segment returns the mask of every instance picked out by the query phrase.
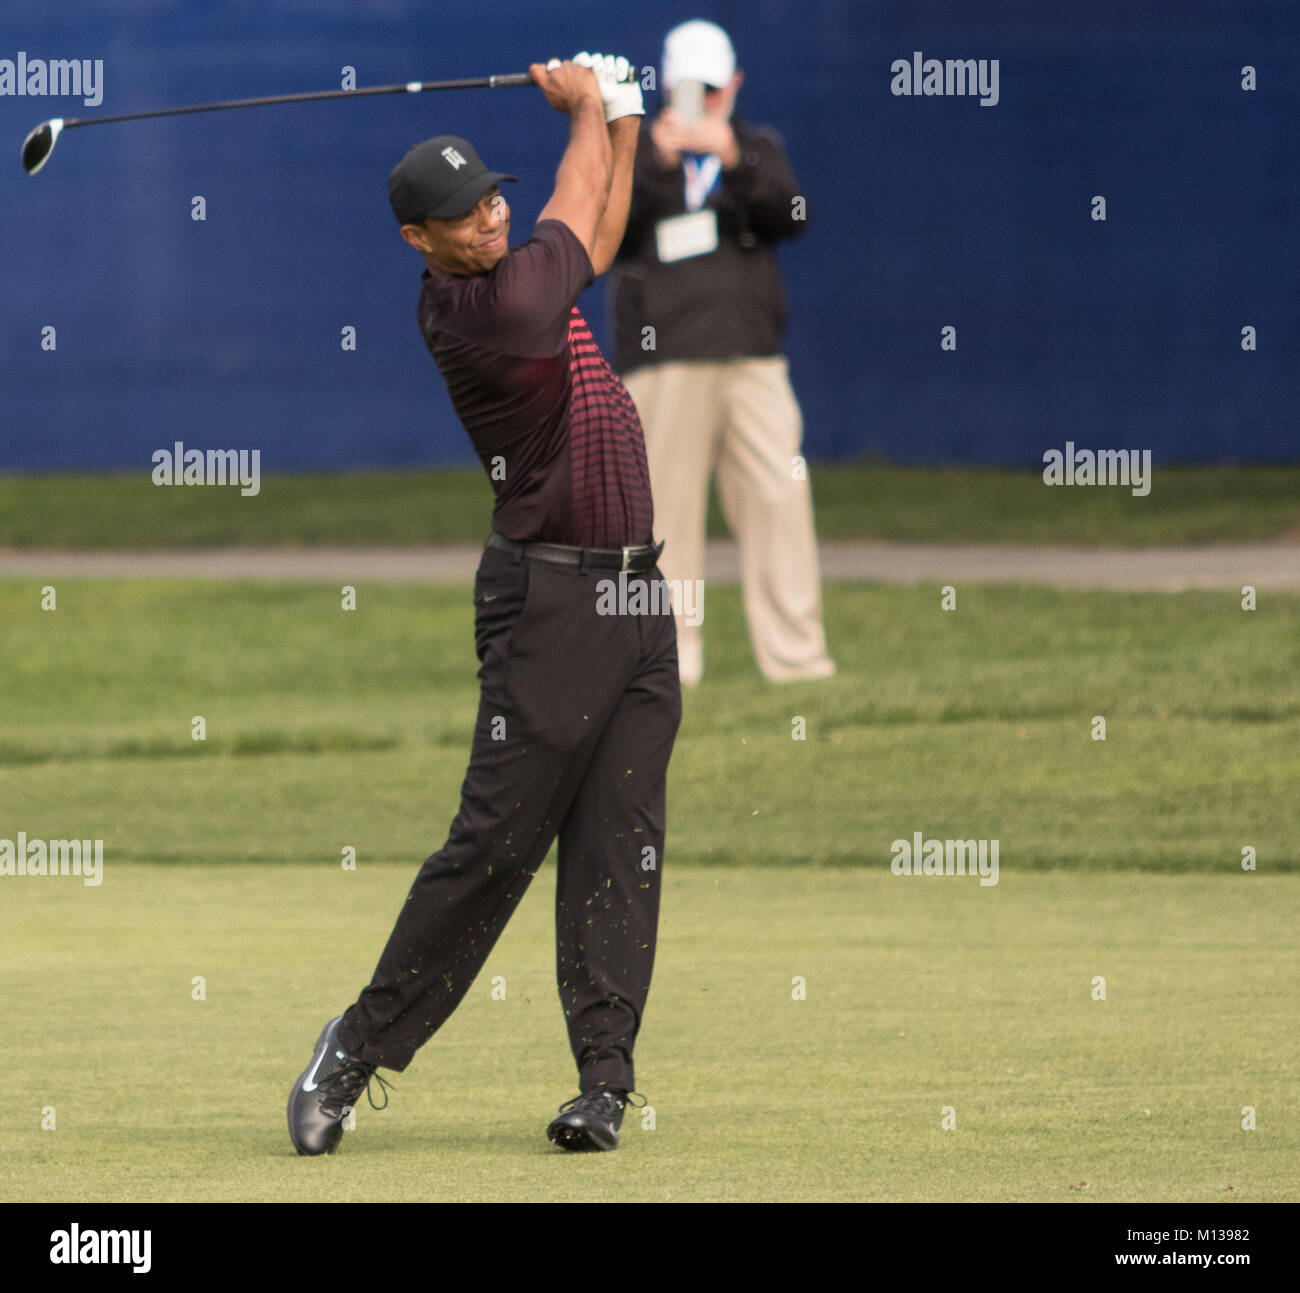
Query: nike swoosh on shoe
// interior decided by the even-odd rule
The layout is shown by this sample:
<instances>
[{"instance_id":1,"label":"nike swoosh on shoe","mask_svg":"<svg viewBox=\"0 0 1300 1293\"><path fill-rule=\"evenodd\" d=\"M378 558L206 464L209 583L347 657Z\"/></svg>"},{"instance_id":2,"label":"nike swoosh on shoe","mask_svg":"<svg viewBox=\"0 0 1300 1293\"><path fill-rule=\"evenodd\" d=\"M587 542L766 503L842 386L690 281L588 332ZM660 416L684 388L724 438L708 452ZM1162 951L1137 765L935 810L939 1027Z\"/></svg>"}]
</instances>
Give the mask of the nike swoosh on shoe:
<instances>
[{"instance_id":1,"label":"nike swoosh on shoe","mask_svg":"<svg viewBox=\"0 0 1300 1293\"><path fill-rule=\"evenodd\" d=\"M315 1080L318 1071L326 1053L326 1048L323 1048L305 1079L302 1088L305 1092L312 1092L318 1089L318 1085ZM337 1059L346 1059L346 1052L339 1050L334 1052Z\"/></svg>"}]
</instances>

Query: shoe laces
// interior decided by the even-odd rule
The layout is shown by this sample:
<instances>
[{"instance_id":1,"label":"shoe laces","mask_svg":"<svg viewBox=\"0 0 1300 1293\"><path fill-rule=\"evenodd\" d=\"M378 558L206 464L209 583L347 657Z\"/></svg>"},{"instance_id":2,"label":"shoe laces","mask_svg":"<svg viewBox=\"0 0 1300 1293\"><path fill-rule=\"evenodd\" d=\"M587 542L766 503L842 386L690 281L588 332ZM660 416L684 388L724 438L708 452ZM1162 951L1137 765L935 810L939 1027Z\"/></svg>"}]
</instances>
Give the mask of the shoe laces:
<instances>
[{"instance_id":1,"label":"shoe laces","mask_svg":"<svg viewBox=\"0 0 1300 1293\"><path fill-rule=\"evenodd\" d=\"M626 1104L642 1108L647 1102L646 1097L639 1092L625 1091L618 1089L600 1088L585 1092L563 1104L558 1111L562 1113L572 1108L586 1108L613 1100L619 1108ZM630 1098L634 1095L639 1096L640 1105Z\"/></svg>"},{"instance_id":2,"label":"shoe laces","mask_svg":"<svg viewBox=\"0 0 1300 1293\"><path fill-rule=\"evenodd\" d=\"M359 1060L348 1060L329 1071L319 1082L321 1111L332 1116L345 1116L364 1089L372 1109L381 1110L387 1107L390 1085L378 1074L373 1065ZM383 1105L376 1105L370 1086L371 1080L379 1083L384 1099Z\"/></svg>"}]
</instances>

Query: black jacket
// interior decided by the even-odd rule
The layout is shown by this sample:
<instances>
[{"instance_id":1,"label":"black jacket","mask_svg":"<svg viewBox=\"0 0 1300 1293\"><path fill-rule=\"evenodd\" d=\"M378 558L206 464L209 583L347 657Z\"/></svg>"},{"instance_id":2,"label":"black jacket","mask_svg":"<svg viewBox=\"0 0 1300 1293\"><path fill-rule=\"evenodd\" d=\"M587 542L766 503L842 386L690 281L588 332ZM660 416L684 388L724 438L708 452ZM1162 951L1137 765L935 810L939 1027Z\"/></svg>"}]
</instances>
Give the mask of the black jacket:
<instances>
[{"instance_id":1,"label":"black jacket","mask_svg":"<svg viewBox=\"0 0 1300 1293\"><path fill-rule=\"evenodd\" d=\"M620 373L657 362L775 355L782 352L787 305L774 249L776 240L796 236L807 228L806 204L790 169L779 136L769 128L752 126L732 116L741 161L733 171L722 173L720 185L704 202L717 211L719 246L714 252L662 265L656 253L655 230L657 220L686 212L683 167L667 171L658 163L647 122L639 135L630 212L626 232L609 277L609 313L614 322L616 365ZM654 327L655 349L643 349L643 328Z\"/></svg>"}]
</instances>

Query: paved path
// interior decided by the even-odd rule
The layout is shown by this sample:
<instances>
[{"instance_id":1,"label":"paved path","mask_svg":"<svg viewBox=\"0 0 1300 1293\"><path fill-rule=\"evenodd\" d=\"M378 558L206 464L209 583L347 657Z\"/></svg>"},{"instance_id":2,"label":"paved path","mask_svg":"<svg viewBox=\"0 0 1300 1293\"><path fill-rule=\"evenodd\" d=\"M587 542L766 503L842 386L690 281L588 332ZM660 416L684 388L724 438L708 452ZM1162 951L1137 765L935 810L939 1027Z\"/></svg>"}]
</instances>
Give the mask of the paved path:
<instances>
[{"instance_id":1,"label":"paved path","mask_svg":"<svg viewBox=\"0 0 1300 1293\"><path fill-rule=\"evenodd\" d=\"M895 584L999 581L1132 590L1237 589L1248 583L1262 590L1300 590L1300 543L1269 543L1196 547L1127 549L989 544L918 544L875 541L826 542L821 545L822 577L828 581L871 580ZM243 548L158 551L0 551L0 576L47 580L62 577L119 578L149 576L274 579L352 583L365 580L426 583L469 582L482 549L472 545L423 548ZM729 540L709 543L706 576L720 583L736 582L738 568L737 551Z\"/></svg>"}]
</instances>

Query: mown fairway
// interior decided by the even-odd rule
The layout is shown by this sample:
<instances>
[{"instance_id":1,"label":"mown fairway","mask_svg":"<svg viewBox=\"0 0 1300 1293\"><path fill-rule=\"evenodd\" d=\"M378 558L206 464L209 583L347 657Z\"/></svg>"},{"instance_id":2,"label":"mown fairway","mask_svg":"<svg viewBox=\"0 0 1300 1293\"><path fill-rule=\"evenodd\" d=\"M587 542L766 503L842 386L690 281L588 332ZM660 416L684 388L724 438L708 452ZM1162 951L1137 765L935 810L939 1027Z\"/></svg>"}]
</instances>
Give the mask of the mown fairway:
<instances>
[{"instance_id":1,"label":"mown fairway","mask_svg":"<svg viewBox=\"0 0 1300 1293\"><path fill-rule=\"evenodd\" d=\"M1161 465L1148 495L1134 497L1129 489L1046 488L1040 470L901 466L880 462L815 464L809 469L821 539L869 538L935 542L1030 542L1128 546L1291 539L1300 534L1300 467L1232 464L1208 467ZM243 496L238 489L157 487L147 469L127 474L0 475L0 548L112 548L244 545L481 543L486 535L493 490L478 466L417 471L355 472L337 475L266 475L256 496ZM711 500L709 530L717 537L727 533L715 494Z\"/></svg>"},{"instance_id":2,"label":"mown fairway","mask_svg":"<svg viewBox=\"0 0 1300 1293\"><path fill-rule=\"evenodd\" d=\"M567 1157L545 1142L545 1123L576 1090L553 978L552 868L543 870L461 1009L400 1076L383 1113L360 1108L357 1127L332 1159L299 1160L284 1131L284 1100L324 1020L343 1007L368 975L408 883L407 869L375 863L350 874L327 861L266 867L116 865L98 891L63 881L27 884L3 907L4 1029L13 1085L6 1109L0 1195L7 1200L1218 1200L1296 1200L1294 877L1003 872L999 886L893 877L883 870L682 866L668 871L657 974L638 1048L638 1085L656 1111L653 1131L632 1114L615 1155ZM1106 975L1108 1001L1091 1001L1090 979ZM1258 1131L1240 1130L1242 1106L1257 1108ZM207 1001L191 1001L192 976L205 976ZM507 1000L491 1001L489 981L504 975ZM44 1106L56 1108L57 1131L39 1130ZM807 979L807 1001L791 1000L793 976ZM940 1130L943 1107L956 1109L957 1130Z\"/></svg>"},{"instance_id":3,"label":"mown fairway","mask_svg":"<svg viewBox=\"0 0 1300 1293\"><path fill-rule=\"evenodd\" d=\"M1250 613L1231 594L1135 595L971 586L945 614L936 589L827 586L827 622L840 677L791 689L763 685L751 665L735 589L710 590L706 684L690 694L674 761L658 968L637 1056L639 1087L657 1113L654 1131L631 1114L617 1154L571 1159L545 1143L545 1122L576 1089L553 980L552 865L546 865L459 1013L401 1076L385 1113L367 1108L334 1159L298 1160L285 1135L283 1102L325 1018L346 1006L368 977L416 866L441 843L455 806L475 703L468 589L361 586L357 612L342 612L333 586L67 581L58 582L58 610L42 611L36 582L0 583L6 657L0 681L0 838L103 838L105 882L0 876L0 1025L12 1071L0 1171L3 1199L828 1199L1271 1200L1297 1198L1295 932L1300 893L1300 703L1295 686L1300 599L1271 597ZM927 836L999 839L1000 883L890 875L890 842L919 830ZM1258 850L1259 871L1241 871L1243 846ZM358 849L355 873L338 865L345 844ZM1106 742L1089 739L1094 715L1107 718ZM189 739L194 715L207 719L207 741ZM507 999L491 1000L492 976L505 976ZM1258 1130L1241 1130L1243 1106L1255 1108ZM957 1130L940 1130L943 1107L956 1109ZM40 1130L44 1107L54 1106L58 1130Z\"/></svg>"}]
</instances>

